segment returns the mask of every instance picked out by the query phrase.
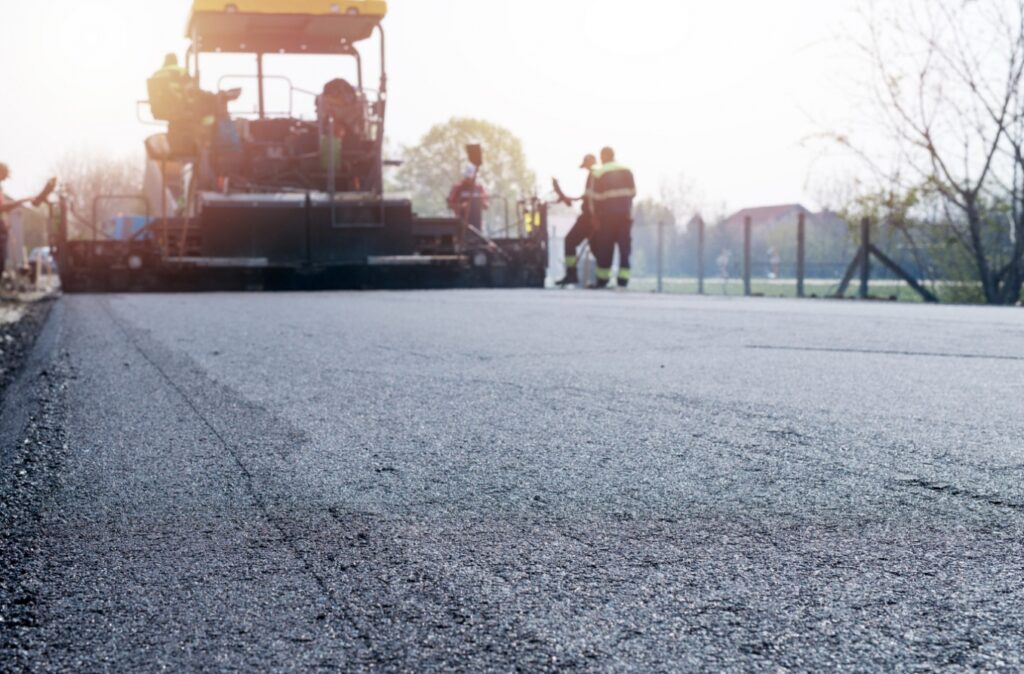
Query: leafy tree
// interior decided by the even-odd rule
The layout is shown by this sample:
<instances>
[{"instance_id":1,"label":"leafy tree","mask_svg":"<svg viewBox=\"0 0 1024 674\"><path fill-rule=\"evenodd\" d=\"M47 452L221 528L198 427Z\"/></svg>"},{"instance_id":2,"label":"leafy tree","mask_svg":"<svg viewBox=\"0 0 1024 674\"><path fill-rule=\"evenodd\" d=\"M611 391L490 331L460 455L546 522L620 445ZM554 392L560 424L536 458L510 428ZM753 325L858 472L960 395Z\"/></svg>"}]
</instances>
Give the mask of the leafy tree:
<instances>
[{"instance_id":1,"label":"leafy tree","mask_svg":"<svg viewBox=\"0 0 1024 674\"><path fill-rule=\"evenodd\" d=\"M435 216L448 214L446 202L451 187L462 179L462 171L467 162L465 145L476 143L483 145L485 163L478 178L492 196L491 209L487 216L488 227L495 227L504 224L504 204L502 199L507 199L513 216L517 200L532 196L536 188L536 175L529 169L522 142L508 129L483 120L468 118L453 118L447 122L436 125L428 131L417 145L404 148L403 164L395 176L395 187L412 195L415 208L419 214Z\"/></svg>"}]
</instances>

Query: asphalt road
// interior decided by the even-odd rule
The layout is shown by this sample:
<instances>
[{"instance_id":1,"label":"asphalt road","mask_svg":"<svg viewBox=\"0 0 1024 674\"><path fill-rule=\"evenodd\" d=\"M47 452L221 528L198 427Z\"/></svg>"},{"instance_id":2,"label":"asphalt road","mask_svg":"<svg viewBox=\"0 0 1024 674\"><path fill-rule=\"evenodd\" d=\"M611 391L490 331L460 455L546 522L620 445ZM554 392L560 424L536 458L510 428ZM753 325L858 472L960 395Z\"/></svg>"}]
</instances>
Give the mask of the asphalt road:
<instances>
[{"instance_id":1,"label":"asphalt road","mask_svg":"<svg viewBox=\"0 0 1024 674\"><path fill-rule=\"evenodd\" d=\"M24 444L53 454L35 490L36 508L13 535L29 550L16 564L23 614L5 621L6 667L39 672L358 671L899 671L1024 669L1024 311L839 302L681 298L638 295L483 291L442 293L65 297L55 308L23 386L46 389L4 412L6 426L28 423Z\"/></svg>"}]
</instances>

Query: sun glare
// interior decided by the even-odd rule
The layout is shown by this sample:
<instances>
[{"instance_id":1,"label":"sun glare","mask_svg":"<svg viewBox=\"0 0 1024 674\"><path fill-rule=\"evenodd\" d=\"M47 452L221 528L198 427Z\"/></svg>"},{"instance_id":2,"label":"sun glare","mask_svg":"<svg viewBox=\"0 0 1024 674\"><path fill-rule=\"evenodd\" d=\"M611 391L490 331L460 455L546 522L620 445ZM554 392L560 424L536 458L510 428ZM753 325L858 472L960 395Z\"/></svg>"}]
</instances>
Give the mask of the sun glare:
<instances>
[{"instance_id":1,"label":"sun glare","mask_svg":"<svg viewBox=\"0 0 1024 674\"><path fill-rule=\"evenodd\" d=\"M583 21L584 31L591 48L595 50L607 49L614 53L632 56L656 56L670 53L686 42L693 27L693 11L689 3L667 3L657 0L634 0L627 4L613 0L595 0L585 5Z\"/></svg>"},{"instance_id":2,"label":"sun glare","mask_svg":"<svg viewBox=\"0 0 1024 674\"><path fill-rule=\"evenodd\" d=\"M432 3L392 0L387 20L390 94L387 134L394 145L414 143L431 125L454 116L481 117L507 126L524 140L532 165L542 177L576 165L579 153L607 141L618 143L646 177L642 190L648 192L682 172L695 176L715 198L736 203L775 198L800 199L806 182L807 158L790 149L815 130L804 104L838 110L827 87L836 78L815 53L795 53L832 35L841 4L799 0L666 3L660 0L578 0L495 3L466 0ZM70 0L43 0L11 6L4 23L16 27L0 44L0 55L15 105L0 106L0 122L6 131L3 160L13 165L15 184L29 187L47 174L55 161L70 148L91 148L116 155L141 154L142 140L154 130L138 121L135 103L146 96L145 80L171 51L183 56L189 0L77 2ZM349 68L309 58L296 67L287 57L268 57L269 71L290 77L295 85L314 93L335 75L351 76ZM247 90L234 109L252 111L256 102L248 80L221 76L253 74L250 61L209 58L203 84L209 88L239 86ZM311 113L311 100L289 99L284 81L268 83L268 97L276 105ZM44 135L9 133L9 129L46 128ZM749 132L752 113L762 118L757 133Z\"/></svg>"}]
</instances>

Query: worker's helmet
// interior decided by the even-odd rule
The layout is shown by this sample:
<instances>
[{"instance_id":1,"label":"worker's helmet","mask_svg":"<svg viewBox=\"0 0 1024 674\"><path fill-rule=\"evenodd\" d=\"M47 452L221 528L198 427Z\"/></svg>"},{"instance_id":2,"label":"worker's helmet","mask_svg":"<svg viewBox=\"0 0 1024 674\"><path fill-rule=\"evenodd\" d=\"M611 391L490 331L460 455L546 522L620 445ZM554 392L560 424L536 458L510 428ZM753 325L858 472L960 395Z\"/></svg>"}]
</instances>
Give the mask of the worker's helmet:
<instances>
[{"instance_id":1,"label":"worker's helmet","mask_svg":"<svg viewBox=\"0 0 1024 674\"><path fill-rule=\"evenodd\" d=\"M476 178L478 175L478 168L471 164L467 164L464 169L463 176L467 179Z\"/></svg>"},{"instance_id":2,"label":"worker's helmet","mask_svg":"<svg viewBox=\"0 0 1024 674\"><path fill-rule=\"evenodd\" d=\"M164 67L178 66L179 64L177 55L173 53L169 53L165 56Z\"/></svg>"},{"instance_id":3,"label":"worker's helmet","mask_svg":"<svg viewBox=\"0 0 1024 674\"><path fill-rule=\"evenodd\" d=\"M592 154L587 154L584 158L580 167L582 169L590 170L597 165L598 161L596 157Z\"/></svg>"},{"instance_id":4,"label":"worker's helmet","mask_svg":"<svg viewBox=\"0 0 1024 674\"><path fill-rule=\"evenodd\" d=\"M610 147L606 147L601 150L601 159L603 163L609 163L615 161L616 156L614 150Z\"/></svg>"}]
</instances>

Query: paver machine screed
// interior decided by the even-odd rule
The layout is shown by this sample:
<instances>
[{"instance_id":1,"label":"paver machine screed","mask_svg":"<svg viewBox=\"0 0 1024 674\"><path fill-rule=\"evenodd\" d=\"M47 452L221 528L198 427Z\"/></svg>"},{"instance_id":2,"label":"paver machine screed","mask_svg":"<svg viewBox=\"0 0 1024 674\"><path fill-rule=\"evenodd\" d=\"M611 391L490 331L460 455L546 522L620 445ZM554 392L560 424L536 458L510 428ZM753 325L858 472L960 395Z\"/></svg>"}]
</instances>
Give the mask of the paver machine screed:
<instances>
[{"instance_id":1,"label":"paver machine screed","mask_svg":"<svg viewBox=\"0 0 1024 674\"><path fill-rule=\"evenodd\" d=\"M188 27L189 50L181 67L171 64L149 81L149 106L153 118L167 124L166 132L152 136L145 142L151 176L145 198L138 198L132 223L111 228L100 198L76 229L63 219L57 244L63 287L69 292L176 290L509 287L543 287L548 259L546 213L532 211L501 237L492 238L458 218L421 218L414 215L410 200L385 196L383 156L387 91L383 21L388 5L380 0L194 0ZM310 57L322 63L346 58L351 79L329 75L317 91L295 87L289 77L265 72L266 61L279 55ZM199 88L205 62L219 54L254 65L255 74L221 79L214 92ZM365 86L362 45L372 45L379 41L380 77L376 91ZM267 91L273 85L289 110L274 113ZM231 111L232 103L244 96L255 98L252 112ZM293 111L296 99L309 100L310 115ZM231 79L244 85L233 89L220 88Z\"/></svg>"}]
</instances>

